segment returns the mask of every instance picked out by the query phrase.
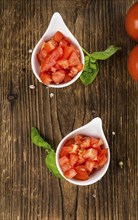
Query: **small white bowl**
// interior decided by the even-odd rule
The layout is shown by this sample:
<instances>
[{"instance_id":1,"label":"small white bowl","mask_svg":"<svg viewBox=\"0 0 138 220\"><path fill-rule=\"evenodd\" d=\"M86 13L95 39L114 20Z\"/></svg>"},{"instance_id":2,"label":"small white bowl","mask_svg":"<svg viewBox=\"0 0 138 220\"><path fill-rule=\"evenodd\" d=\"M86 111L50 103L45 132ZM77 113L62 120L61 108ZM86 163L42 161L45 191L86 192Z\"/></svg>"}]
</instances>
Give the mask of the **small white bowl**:
<instances>
[{"instance_id":1,"label":"small white bowl","mask_svg":"<svg viewBox=\"0 0 138 220\"><path fill-rule=\"evenodd\" d=\"M56 151L56 163L59 171L64 178L71 183L75 184L76 185L81 185L83 186L93 184L100 180L105 174L109 166L110 160L110 150L106 139L102 128L102 123L101 119L97 117L87 124L77 129L70 133L65 137L62 140L59 144ZM80 180L70 179L65 177L63 173L59 164L59 156L61 149L64 145L67 140L74 137L79 134L98 138L102 139L103 142L106 149L107 148L108 150L107 161L104 166L100 169L91 174L88 180L83 180L85 181Z\"/></svg>"},{"instance_id":2,"label":"small white bowl","mask_svg":"<svg viewBox=\"0 0 138 220\"><path fill-rule=\"evenodd\" d=\"M48 40L58 31L62 32L65 37L69 38L70 41L79 49L81 58L81 62L84 66L84 55L82 49L80 45L76 39L67 27L63 20L61 16L58 12L55 12L52 17L48 27L46 31L35 47L32 54L31 61L32 69L34 74L38 80L42 83L43 83L40 78L39 75L40 69L40 65L37 59L37 54L39 51L43 42ZM66 83L62 83L57 85L55 84L51 84L45 86L56 88L62 88L70 85L76 81L80 76L82 72L81 70L72 80Z\"/></svg>"}]
</instances>

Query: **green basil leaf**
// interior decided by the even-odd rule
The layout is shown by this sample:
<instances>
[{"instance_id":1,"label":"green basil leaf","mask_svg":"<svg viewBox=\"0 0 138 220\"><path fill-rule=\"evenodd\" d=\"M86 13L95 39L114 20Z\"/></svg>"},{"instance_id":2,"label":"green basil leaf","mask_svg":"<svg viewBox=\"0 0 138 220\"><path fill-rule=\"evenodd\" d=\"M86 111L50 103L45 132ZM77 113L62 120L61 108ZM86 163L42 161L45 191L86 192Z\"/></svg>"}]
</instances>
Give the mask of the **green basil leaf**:
<instances>
[{"instance_id":1,"label":"green basil leaf","mask_svg":"<svg viewBox=\"0 0 138 220\"><path fill-rule=\"evenodd\" d=\"M51 147L47 142L43 140L43 139L40 135L37 129L33 127L31 130L31 139L33 143L39 147L45 148L44 149L48 152L50 152L52 148Z\"/></svg>"},{"instance_id":2,"label":"green basil leaf","mask_svg":"<svg viewBox=\"0 0 138 220\"><path fill-rule=\"evenodd\" d=\"M51 150L46 157L45 161L46 165L50 172L58 178L62 178L62 176L59 171L56 165L56 154L54 150Z\"/></svg>"},{"instance_id":3,"label":"green basil leaf","mask_svg":"<svg viewBox=\"0 0 138 220\"><path fill-rule=\"evenodd\" d=\"M99 67L97 62L94 67L93 64L92 65L89 58L89 63L87 60L86 68L84 65L84 69L80 77L81 80L84 85L86 86L92 83L96 77L99 71Z\"/></svg>"},{"instance_id":4,"label":"green basil leaf","mask_svg":"<svg viewBox=\"0 0 138 220\"><path fill-rule=\"evenodd\" d=\"M112 45L108 47L105 51L93 52L90 56L95 59L98 60L105 60L112 56L114 54L119 50L121 49L121 47L117 47L113 45Z\"/></svg>"}]
</instances>

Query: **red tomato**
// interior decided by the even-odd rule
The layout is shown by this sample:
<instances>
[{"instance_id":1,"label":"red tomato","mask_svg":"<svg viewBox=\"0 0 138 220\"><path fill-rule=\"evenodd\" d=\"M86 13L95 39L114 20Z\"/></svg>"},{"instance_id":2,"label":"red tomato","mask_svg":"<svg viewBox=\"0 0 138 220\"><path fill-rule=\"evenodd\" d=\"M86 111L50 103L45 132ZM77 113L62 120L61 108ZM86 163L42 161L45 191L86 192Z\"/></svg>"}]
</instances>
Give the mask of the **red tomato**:
<instances>
[{"instance_id":1,"label":"red tomato","mask_svg":"<svg viewBox=\"0 0 138 220\"><path fill-rule=\"evenodd\" d=\"M130 53L128 59L127 63L128 69L128 70L130 74L133 79L134 80L138 82L138 45L134 47Z\"/></svg>"},{"instance_id":2,"label":"red tomato","mask_svg":"<svg viewBox=\"0 0 138 220\"><path fill-rule=\"evenodd\" d=\"M78 69L75 67L71 67L70 71L68 75L73 78L78 72Z\"/></svg>"},{"instance_id":3,"label":"red tomato","mask_svg":"<svg viewBox=\"0 0 138 220\"><path fill-rule=\"evenodd\" d=\"M75 167L73 166L77 163L79 156L76 154L72 154L74 153L70 154L69 163L71 166L71 167Z\"/></svg>"},{"instance_id":4,"label":"red tomato","mask_svg":"<svg viewBox=\"0 0 138 220\"><path fill-rule=\"evenodd\" d=\"M70 45L71 46L67 46L63 48L64 52L63 58L66 59L70 56L71 52L72 52L74 51L74 47Z\"/></svg>"},{"instance_id":5,"label":"red tomato","mask_svg":"<svg viewBox=\"0 0 138 220\"><path fill-rule=\"evenodd\" d=\"M57 31L53 37L54 40L59 43L62 39L63 38L63 34L59 31Z\"/></svg>"},{"instance_id":6,"label":"red tomato","mask_svg":"<svg viewBox=\"0 0 138 220\"><path fill-rule=\"evenodd\" d=\"M66 59L61 59L57 61L57 64L64 69L67 69L69 66L69 61Z\"/></svg>"},{"instance_id":7,"label":"red tomato","mask_svg":"<svg viewBox=\"0 0 138 220\"><path fill-rule=\"evenodd\" d=\"M68 156L69 152L73 151L72 150L72 146L65 146L61 149L60 153L60 157L67 156Z\"/></svg>"},{"instance_id":8,"label":"red tomato","mask_svg":"<svg viewBox=\"0 0 138 220\"><path fill-rule=\"evenodd\" d=\"M66 146L70 145L75 144L75 142L73 138L71 138L67 140L65 144Z\"/></svg>"},{"instance_id":9,"label":"red tomato","mask_svg":"<svg viewBox=\"0 0 138 220\"><path fill-rule=\"evenodd\" d=\"M52 39L47 42L44 42L42 50L43 49L46 49L44 50L48 53L55 49L57 46L57 42Z\"/></svg>"},{"instance_id":10,"label":"red tomato","mask_svg":"<svg viewBox=\"0 0 138 220\"><path fill-rule=\"evenodd\" d=\"M52 82L52 78L51 75L45 72L41 72L40 74L40 78L43 83L48 85L49 84Z\"/></svg>"},{"instance_id":11,"label":"red tomato","mask_svg":"<svg viewBox=\"0 0 138 220\"><path fill-rule=\"evenodd\" d=\"M72 78L67 74L64 79L65 84L66 83L72 80Z\"/></svg>"},{"instance_id":12,"label":"red tomato","mask_svg":"<svg viewBox=\"0 0 138 220\"><path fill-rule=\"evenodd\" d=\"M70 55L69 60L69 64L72 68L72 66L76 66L79 65L80 61L76 53L74 52L73 51Z\"/></svg>"},{"instance_id":13,"label":"red tomato","mask_svg":"<svg viewBox=\"0 0 138 220\"><path fill-rule=\"evenodd\" d=\"M76 135L74 138L76 144L80 145L83 139L83 136L81 135Z\"/></svg>"},{"instance_id":14,"label":"red tomato","mask_svg":"<svg viewBox=\"0 0 138 220\"><path fill-rule=\"evenodd\" d=\"M64 174L66 178L72 178L76 176L77 172L76 173L75 169L69 169L71 170L67 170Z\"/></svg>"},{"instance_id":15,"label":"red tomato","mask_svg":"<svg viewBox=\"0 0 138 220\"><path fill-rule=\"evenodd\" d=\"M80 59L80 53L76 46L75 46L70 42L68 38L64 37L64 35L59 31L57 31L51 39L46 42L43 42L43 43L40 50L37 55L37 59L40 64L40 72L44 72L47 71L49 75L51 75L50 80L52 77L52 81L49 83L56 83L54 84L65 83L71 81L73 77L77 74L82 70L83 66Z\"/></svg>"},{"instance_id":16,"label":"red tomato","mask_svg":"<svg viewBox=\"0 0 138 220\"><path fill-rule=\"evenodd\" d=\"M127 32L130 37L137 41L138 41L138 2L137 2L131 6L128 11L125 19L125 27Z\"/></svg>"},{"instance_id":17,"label":"red tomato","mask_svg":"<svg viewBox=\"0 0 138 220\"><path fill-rule=\"evenodd\" d=\"M85 152L83 156L84 158L88 158L93 160L97 160L98 151L95 149L91 148L89 149Z\"/></svg>"},{"instance_id":18,"label":"red tomato","mask_svg":"<svg viewBox=\"0 0 138 220\"><path fill-rule=\"evenodd\" d=\"M107 160L107 158L104 154L103 156L98 164L99 169L100 168L103 167Z\"/></svg>"},{"instance_id":19,"label":"red tomato","mask_svg":"<svg viewBox=\"0 0 138 220\"><path fill-rule=\"evenodd\" d=\"M85 163L85 167L88 172L91 173L95 165L95 162L91 160L87 160Z\"/></svg>"},{"instance_id":20,"label":"red tomato","mask_svg":"<svg viewBox=\"0 0 138 220\"><path fill-rule=\"evenodd\" d=\"M78 162L77 160L77 165L81 165L85 163L85 159L83 157L79 157Z\"/></svg>"},{"instance_id":21,"label":"red tomato","mask_svg":"<svg viewBox=\"0 0 138 220\"><path fill-rule=\"evenodd\" d=\"M65 171L66 173L66 171L71 169L72 168L70 164L68 163L67 163L62 166L61 167L61 168L64 174Z\"/></svg>"},{"instance_id":22,"label":"red tomato","mask_svg":"<svg viewBox=\"0 0 138 220\"><path fill-rule=\"evenodd\" d=\"M77 173L77 176L76 174L75 179L82 180L86 180L90 177L89 176L84 166L77 166L74 168Z\"/></svg>"},{"instance_id":23,"label":"red tomato","mask_svg":"<svg viewBox=\"0 0 138 220\"><path fill-rule=\"evenodd\" d=\"M52 74L52 79L55 84L59 84L59 83L63 82L63 81L65 77L65 72L62 70L58 70L60 71L57 71L53 73Z\"/></svg>"},{"instance_id":24,"label":"red tomato","mask_svg":"<svg viewBox=\"0 0 138 220\"><path fill-rule=\"evenodd\" d=\"M69 160L67 156L64 156L60 158L59 161L60 166L62 166L68 162L69 162Z\"/></svg>"},{"instance_id":25,"label":"red tomato","mask_svg":"<svg viewBox=\"0 0 138 220\"><path fill-rule=\"evenodd\" d=\"M90 139L91 141L90 137L84 137L83 140L80 145L82 148L89 148L91 144Z\"/></svg>"}]
</instances>

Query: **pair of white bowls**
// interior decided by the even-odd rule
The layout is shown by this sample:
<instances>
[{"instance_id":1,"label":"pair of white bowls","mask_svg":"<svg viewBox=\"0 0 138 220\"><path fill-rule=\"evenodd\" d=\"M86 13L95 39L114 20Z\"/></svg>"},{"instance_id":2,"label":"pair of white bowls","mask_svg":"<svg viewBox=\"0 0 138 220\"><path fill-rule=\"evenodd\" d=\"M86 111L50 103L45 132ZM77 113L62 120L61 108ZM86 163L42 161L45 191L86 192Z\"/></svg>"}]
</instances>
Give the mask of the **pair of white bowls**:
<instances>
[{"instance_id":1,"label":"pair of white bowls","mask_svg":"<svg viewBox=\"0 0 138 220\"><path fill-rule=\"evenodd\" d=\"M57 148L56 155L56 163L59 171L64 178L71 183L78 185L89 185L94 183L98 181L103 177L107 170L109 165L110 159L110 152L109 147L102 128L102 122L100 118L95 118L90 122L82 127L75 130L62 139ZM78 134L102 139L104 144L104 147L108 149L107 161L105 165L99 170L98 170L93 174L89 177L89 179L84 181L66 178L63 173L59 164L59 156L61 149L64 145L67 140L74 137ZM49 25L46 31L35 47L33 51L31 60L32 68L33 71L37 79L42 83L41 78L40 80L39 73L40 65L38 62L37 58L37 54L39 51L43 42L48 40L58 31L63 32L64 36L68 37L73 44L79 49L81 57L81 61L84 66L84 55L81 47L78 42L69 30L65 24L60 14L56 12L52 17ZM76 81L80 76L82 72L81 70L72 80L66 83L58 84L60 85L52 84L48 85L48 87L58 88L62 88L70 85Z\"/></svg>"}]
</instances>

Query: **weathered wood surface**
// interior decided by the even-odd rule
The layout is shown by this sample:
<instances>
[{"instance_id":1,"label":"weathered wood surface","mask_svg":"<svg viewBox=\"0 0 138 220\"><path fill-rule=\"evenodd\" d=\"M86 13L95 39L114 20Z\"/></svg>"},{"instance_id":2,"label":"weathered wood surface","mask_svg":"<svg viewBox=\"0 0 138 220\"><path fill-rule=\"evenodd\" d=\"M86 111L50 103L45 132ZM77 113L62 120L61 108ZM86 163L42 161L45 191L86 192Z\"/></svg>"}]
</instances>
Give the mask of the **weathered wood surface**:
<instances>
[{"instance_id":1,"label":"weathered wood surface","mask_svg":"<svg viewBox=\"0 0 138 220\"><path fill-rule=\"evenodd\" d=\"M137 187L138 183L137 180L138 174L137 170L138 124L138 85L134 83L128 74L126 65L128 52L134 47L135 42L128 37L124 28L124 19L126 11L135 1L131 0L57 0L1 0L0 15L1 13L0 54L0 141L0 220L58 220L62 219L69 220L134 220L138 219L137 210L137 196L138 192ZM100 63L100 73L94 82L89 87L84 87L79 80L71 86L61 89L47 89L37 81L32 72L30 61L31 55L28 50L33 48L45 31L47 27L52 15L56 11L60 12L67 25L83 47L90 51L104 50L109 45L114 44L122 47L122 50L108 60ZM60 181L51 175L48 171L44 162L45 154L43 150L39 149L32 144L30 138L30 131L32 126L38 127L41 133L55 148L63 137L74 129L78 128L91 120L95 116L101 117L103 121L103 127L109 143L111 151L111 161L109 169L107 173L101 181L93 185L86 187L81 187L70 184L64 180ZM119 166L119 161L123 162L122 170ZM35 89L31 90L28 86L35 85ZM49 94L54 92L54 97L50 99ZM111 134L114 130L115 135Z\"/></svg>"}]
</instances>

